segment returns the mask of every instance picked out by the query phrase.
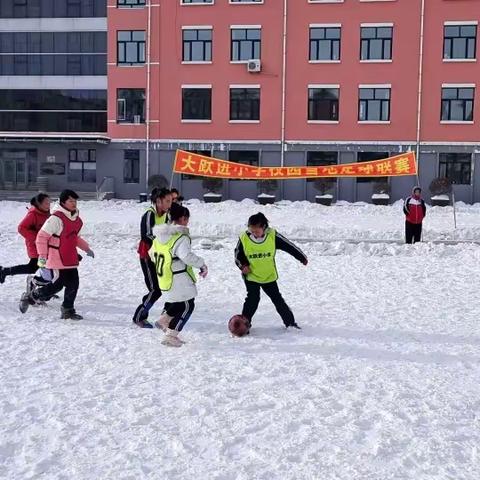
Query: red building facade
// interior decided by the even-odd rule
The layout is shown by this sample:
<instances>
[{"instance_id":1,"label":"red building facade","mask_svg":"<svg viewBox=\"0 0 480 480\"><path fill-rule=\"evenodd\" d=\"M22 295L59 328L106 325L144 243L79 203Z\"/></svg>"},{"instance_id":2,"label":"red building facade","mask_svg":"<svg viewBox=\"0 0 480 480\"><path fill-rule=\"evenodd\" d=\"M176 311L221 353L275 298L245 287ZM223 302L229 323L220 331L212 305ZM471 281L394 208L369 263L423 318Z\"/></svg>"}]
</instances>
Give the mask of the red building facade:
<instances>
[{"instance_id":1,"label":"red building facade","mask_svg":"<svg viewBox=\"0 0 480 480\"><path fill-rule=\"evenodd\" d=\"M202 0L108 0L108 137L112 138L102 170L115 178L116 192L127 197L145 189L145 179L153 174L170 175L175 148L200 151L231 160L264 165L295 165L357 162L414 149L418 155L421 185L426 188L433 178L446 175L455 182L456 197L468 202L479 200L480 177L476 182L474 165L480 158L479 95L476 83L480 75L477 38L480 13L475 0L266 0L260 1ZM338 199L369 201L376 181L340 180L333 185L333 193ZM290 180L279 186L277 196L292 200L313 199L316 193L313 182ZM227 198L255 197L260 186L250 181L225 181L222 192ZM189 197L202 195L202 180L178 177L173 182ZM405 196L418 179L401 178L390 181L392 199Z\"/></svg>"}]
</instances>

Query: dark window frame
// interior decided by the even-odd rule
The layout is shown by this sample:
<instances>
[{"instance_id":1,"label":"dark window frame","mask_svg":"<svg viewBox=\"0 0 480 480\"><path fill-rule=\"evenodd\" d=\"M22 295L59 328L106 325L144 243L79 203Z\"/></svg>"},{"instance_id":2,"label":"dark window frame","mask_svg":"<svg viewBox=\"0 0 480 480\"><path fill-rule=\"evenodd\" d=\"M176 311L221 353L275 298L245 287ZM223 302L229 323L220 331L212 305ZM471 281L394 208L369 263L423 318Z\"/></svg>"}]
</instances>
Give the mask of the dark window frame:
<instances>
[{"instance_id":1,"label":"dark window frame","mask_svg":"<svg viewBox=\"0 0 480 480\"><path fill-rule=\"evenodd\" d=\"M322 61L326 62L333 61L340 61L341 55L341 27L334 26L330 27L324 26L326 27L309 27L309 61ZM321 57L320 53L323 50L319 47L324 43L328 45L329 54L328 57ZM322 38L312 38L312 34L315 34ZM333 37L338 31L338 38Z\"/></svg>"},{"instance_id":2,"label":"dark window frame","mask_svg":"<svg viewBox=\"0 0 480 480\"><path fill-rule=\"evenodd\" d=\"M145 109L146 103L145 89L139 88L117 88L117 113L116 120L118 124L145 124ZM135 122L135 117L140 116L140 122ZM123 115L119 114L123 107Z\"/></svg>"},{"instance_id":3,"label":"dark window frame","mask_svg":"<svg viewBox=\"0 0 480 480\"><path fill-rule=\"evenodd\" d=\"M358 112L358 122L389 122L391 114L391 87L363 87L359 89ZM379 103L379 108L380 118L370 118L369 112L373 107L370 102ZM372 91L373 98L366 98L368 95L367 91ZM388 92L388 98L382 98L382 92ZM363 117L365 118L362 118L362 112L364 112ZM363 94L365 98L361 98Z\"/></svg>"},{"instance_id":4,"label":"dark window frame","mask_svg":"<svg viewBox=\"0 0 480 480\"><path fill-rule=\"evenodd\" d=\"M257 122L260 121L261 110L261 89L257 87L230 87L230 115L229 117L230 121L253 121Z\"/></svg>"},{"instance_id":5,"label":"dark window frame","mask_svg":"<svg viewBox=\"0 0 480 480\"><path fill-rule=\"evenodd\" d=\"M191 62L212 62L213 36L213 29L210 27L207 28L186 28L182 29L182 61L190 63ZM194 44L201 44L202 52L202 59L193 58L194 50ZM196 32L196 39L185 39L185 32ZM210 32L210 39L199 39L199 32ZM188 48L185 47L188 45Z\"/></svg>"},{"instance_id":6,"label":"dark window frame","mask_svg":"<svg viewBox=\"0 0 480 480\"><path fill-rule=\"evenodd\" d=\"M443 60L472 60L476 59L477 28L476 24L466 24L459 25L444 25L444 33L443 56ZM459 43L464 43L463 47L464 53L461 57L456 55L457 48ZM472 35L461 31L470 28L474 28L474 34Z\"/></svg>"},{"instance_id":7,"label":"dark window frame","mask_svg":"<svg viewBox=\"0 0 480 480\"><path fill-rule=\"evenodd\" d=\"M441 113L440 117L441 121L466 122L473 122L474 118L474 109L475 87L457 87L454 86L450 87L442 87L441 102ZM453 115L456 109L455 106L455 102L462 112L461 118L454 118ZM470 95L465 91L471 91Z\"/></svg>"},{"instance_id":8,"label":"dark window frame","mask_svg":"<svg viewBox=\"0 0 480 480\"><path fill-rule=\"evenodd\" d=\"M144 30L117 30L117 65L124 66L141 65L145 65L145 57L146 39ZM129 44L136 44L136 61L127 61L127 50ZM133 40L134 33L139 33L139 32L143 33L143 40ZM120 40L119 37L123 32L123 34L130 33L130 40ZM123 57L123 60L120 58Z\"/></svg>"},{"instance_id":9,"label":"dark window frame","mask_svg":"<svg viewBox=\"0 0 480 480\"><path fill-rule=\"evenodd\" d=\"M212 87L182 87L182 104L181 121L203 121L207 122L212 120ZM210 92L203 98L201 96L207 92Z\"/></svg>"},{"instance_id":10,"label":"dark window frame","mask_svg":"<svg viewBox=\"0 0 480 480\"><path fill-rule=\"evenodd\" d=\"M364 61L392 60L393 42L393 26L375 26L362 26L360 34L360 60ZM374 52L374 47L377 43L381 43L381 52L380 56L373 56ZM390 29L390 36L382 36L380 30L387 30ZM369 32L366 30L375 30L374 35L372 36L367 36Z\"/></svg>"},{"instance_id":11,"label":"dark window frame","mask_svg":"<svg viewBox=\"0 0 480 480\"><path fill-rule=\"evenodd\" d=\"M142 8L146 6L146 0L117 0L117 7L122 8Z\"/></svg>"},{"instance_id":12,"label":"dark window frame","mask_svg":"<svg viewBox=\"0 0 480 480\"><path fill-rule=\"evenodd\" d=\"M472 159L473 157L471 153L464 153L452 152L450 153L439 153L439 177L444 177L449 178L451 182L457 185L471 185L472 179ZM465 157L465 159L459 161L459 157ZM456 166L461 168L456 169L459 171L454 171Z\"/></svg>"},{"instance_id":13,"label":"dark window frame","mask_svg":"<svg viewBox=\"0 0 480 480\"><path fill-rule=\"evenodd\" d=\"M96 183L96 149L69 149L68 154L68 180L72 182L89 183ZM76 179L72 180L71 170L71 164L81 164L81 168L77 169L72 169L74 171L81 170L81 180ZM86 179L87 175L86 172L90 172L95 169L95 180L90 179ZM87 160L79 159L79 152L87 152ZM86 168L85 165L92 165L95 164L95 168Z\"/></svg>"},{"instance_id":14,"label":"dark window frame","mask_svg":"<svg viewBox=\"0 0 480 480\"><path fill-rule=\"evenodd\" d=\"M124 159L123 182L125 184L140 184L140 150L136 149L129 149L124 151Z\"/></svg>"},{"instance_id":15,"label":"dark window frame","mask_svg":"<svg viewBox=\"0 0 480 480\"><path fill-rule=\"evenodd\" d=\"M308 87L308 96L307 115L308 121L326 121L339 122L339 101L340 87L320 87ZM336 98L327 98L319 99L313 98L313 93L316 91L336 91ZM325 105L327 107L329 118L315 118L320 116L319 114L325 109Z\"/></svg>"},{"instance_id":16,"label":"dark window frame","mask_svg":"<svg viewBox=\"0 0 480 480\"><path fill-rule=\"evenodd\" d=\"M230 61L233 62L244 63L254 59L261 59L261 49L262 29L255 27L252 28L246 27L244 28L230 28L230 37L231 41L230 50L231 50ZM249 38L254 32L259 34L259 38ZM243 32L245 38L234 38L235 35L239 35ZM250 53L243 59L245 51Z\"/></svg>"}]
</instances>

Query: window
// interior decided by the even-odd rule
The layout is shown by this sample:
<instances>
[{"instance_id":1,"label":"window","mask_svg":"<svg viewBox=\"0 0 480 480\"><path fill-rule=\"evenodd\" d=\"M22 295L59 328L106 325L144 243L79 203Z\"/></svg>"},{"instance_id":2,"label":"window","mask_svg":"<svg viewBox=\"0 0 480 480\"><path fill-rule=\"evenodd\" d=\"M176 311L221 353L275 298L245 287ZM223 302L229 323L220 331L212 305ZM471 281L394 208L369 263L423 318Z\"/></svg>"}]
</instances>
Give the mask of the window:
<instances>
[{"instance_id":1,"label":"window","mask_svg":"<svg viewBox=\"0 0 480 480\"><path fill-rule=\"evenodd\" d=\"M145 5L145 0L117 0L117 5L120 7L129 7L133 8L138 7L144 7Z\"/></svg>"},{"instance_id":2,"label":"window","mask_svg":"<svg viewBox=\"0 0 480 480\"><path fill-rule=\"evenodd\" d=\"M25 55L14 54L12 55L0 55L0 75L4 76L13 75L50 75L54 76L59 75L63 76L78 75L89 75L93 76L98 75L102 76L106 75L106 55L57 55L53 54Z\"/></svg>"},{"instance_id":3,"label":"window","mask_svg":"<svg viewBox=\"0 0 480 480\"><path fill-rule=\"evenodd\" d=\"M309 57L310 61L340 61L341 27L310 27L310 52Z\"/></svg>"},{"instance_id":4,"label":"window","mask_svg":"<svg viewBox=\"0 0 480 480\"><path fill-rule=\"evenodd\" d=\"M444 50L443 59L476 59L476 40L477 26L472 24L473 25L444 25Z\"/></svg>"},{"instance_id":5,"label":"window","mask_svg":"<svg viewBox=\"0 0 480 480\"><path fill-rule=\"evenodd\" d=\"M389 26L377 26L379 27L371 26L366 27L361 27L361 60L392 60L392 41L393 27Z\"/></svg>"},{"instance_id":6,"label":"window","mask_svg":"<svg viewBox=\"0 0 480 480\"><path fill-rule=\"evenodd\" d=\"M140 177L140 150L124 150L124 183L133 183L138 184Z\"/></svg>"},{"instance_id":7,"label":"window","mask_svg":"<svg viewBox=\"0 0 480 480\"><path fill-rule=\"evenodd\" d=\"M468 153L439 153L439 177L446 177L451 180L451 182L456 184L471 185L472 156Z\"/></svg>"},{"instance_id":8,"label":"window","mask_svg":"<svg viewBox=\"0 0 480 480\"><path fill-rule=\"evenodd\" d=\"M0 131L21 131L44 132L106 132L107 128L107 112L40 112L12 111L14 112L2 112L0 116Z\"/></svg>"},{"instance_id":9,"label":"window","mask_svg":"<svg viewBox=\"0 0 480 480\"><path fill-rule=\"evenodd\" d=\"M69 149L69 165L68 180L71 182L77 182L96 183L96 149Z\"/></svg>"},{"instance_id":10,"label":"window","mask_svg":"<svg viewBox=\"0 0 480 480\"><path fill-rule=\"evenodd\" d=\"M117 52L118 58L117 63L120 65L128 65L145 64L145 31L117 31Z\"/></svg>"},{"instance_id":11,"label":"window","mask_svg":"<svg viewBox=\"0 0 480 480\"><path fill-rule=\"evenodd\" d=\"M358 152L357 158L357 162L364 162L384 159L390 156L389 152ZM387 182L389 177L357 177L356 181L359 183Z\"/></svg>"},{"instance_id":12,"label":"window","mask_svg":"<svg viewBox=\"0 0 480 480\"><path fill-rule=\"evenodd\" d=\"M181 0L181 3L184 4L213 4L214 2L214 0Z\"/></svg>"},{"instance_id":13,"label":"window","mask_svg":"<svg viewBox=\"0 0 480 480\"><path fill-rule=\"evenodd\" d=\"M53 18L76 17L106 17L106 0L8 0L2 0L0 3L0 18Z\"/></svg>"},{"instance_id":14,"label":"window","mask_svg":"<svg viewBox=\"0 0 480 480\"><path fill-rule=\"evenodd\" d=\"M182 120L211 121L211 86L206 87L182 87Z\"/></svg>"},{"instance_id":15,"label":"window","mask_svg":"<svg viewBox=\"0 0 480 480\"><path fill-rule=\"evenodd\" d=\"M260 121L260 88L242 88L230 88L230 121Z\"/></svg>"},{"instance_id":16,"label":"window","mask_svg":"<svg viewBox=\"0 0 480 480\"><path fill-rule=\"evenodd\" d=\"M117 89L117 123L145 123L145 89Z\"/></svg>"},{"instance_id":17,"label":"window","mask_svg":"<svg viewBox=\"0 0 480 480\"><path fill-rule=\"evenodd\" d=\"M306 165L314 167L319 166L338 165L338 152L320 151L308 151L307 154L307 160ZM335 177L331 178L325 178L322 180L329 181L335 183L337 179ZM313 178L307 178L307 182L313 182L317 179Z\"/></svg>"},{"instance_id":18,"label":"window","mask_svg":"<svg viewBox=\"0 0 480 480\"><path fill-rule=\"evenodd\" d=\"M359 106L358 121L390 121L390 88L359 88Z\"/></svg>"},{"instance_id":19,"label":"window","mask_svg":"<svg viewBox=\"0 0 480 480\"><path fill-rule=\"evenodd\" d=\"M442 87L442 98L441 121L455 121L460 122L469 121L473 121L474 87Z\"/></svg>"},{"instance_id":20,"label":"window","mask_svg":"<svg viewBox=\"0 0 480 480\"><path fill-rule=\"evenodd\" d=\"M261 49L261 28L231 28L231 61L247 61L251 59L260 59Z\"/></svg>"},{"instance_id":21,"label":"window","mask_svg":"<svg viewBox=\"0 0 480 480\"><path fill-rule=\"evenodd\" d=\"M210 62L212 59L212 32L211 27L203 29L196 29L184 28L182 32L183 40L183 55L182 57L184 62Z\"/></svg>"},{"instance_id":22,"label":"window","mask_svg":"<svg viewBox=\"0 0 480 480\"><path fill-rule=\"evenodd\" d=\"M326 87L322 87L309 87L308 92L308 121L338 121L339 117L339 88Z\"/></svg>"},{"instance_id":23,"label":"window","mask_svg":"<svg viewBox=\"0 0 480 480\"><path fill-rule=\"evenodd\" d=\"M79 53L83 54L98 53L107 53L107 37L106 32L0 32L0 53L10 54L27 53Z\"/></svg>"},{"instance_id":24,"label":"window","mask_svg":"<svg viewBox=\"0 0 480 480\"><path fill-rule=\"evenodd\" d=\"M259 151L239 150L229 150L229 161L246 164L252 166L259 166Z\"/></svg>"},{"instance_id":25,"label":"window","mask_svg":"<svg viewBox=\"0 0 480 480\"><path fill-rule=\"evenodd\" d=\"M230 0L230 3L234 4L237 3L262 3L265 1L263 0Z\"/></svg>"}]
</instances>

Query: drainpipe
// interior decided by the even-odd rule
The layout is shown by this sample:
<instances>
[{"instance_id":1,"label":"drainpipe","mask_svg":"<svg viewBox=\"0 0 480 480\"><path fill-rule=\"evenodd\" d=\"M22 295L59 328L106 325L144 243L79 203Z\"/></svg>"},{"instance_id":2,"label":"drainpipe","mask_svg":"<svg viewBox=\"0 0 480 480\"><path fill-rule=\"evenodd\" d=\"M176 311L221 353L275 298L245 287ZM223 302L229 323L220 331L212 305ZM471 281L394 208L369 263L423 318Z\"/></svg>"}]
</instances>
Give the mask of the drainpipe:
<instances>
[{"instance_id":1,"label":"drainpipe","mask_svg":"<svg viewBox=\"0 0 480 480\"><path fill-rule=\"evenodd\" d=\"M286 117L286 60L287 38L287 4L288 0L284 0L283 11L283 33L282 64L282 90L281 113L281 166L284 167L285 132Z\"/></svg>"},{"instance_id":2,"label":"drainpipe","mask_svg":"<svg viewBox=\"0 0 480 480\"><path fill-rule=\"evenodd\" d=\"M147 83L146 88L146 136L145 140L146 156L146 190L148 190L148 181L150 174L150 94L151 58L151 13L152 15L151 4L152 0L148 0L147 21L147 41L146 64Z\"/></svg>"},{"instance_id":3,"label":"drainpipe","mask_svg":"<svg viewBox=\"0 0 480 480\"><path fill-rule=\"evenodd\" d=\"M422 102L422 95L423 91L422 87L423 77L423 61L424 39L424 28L425 6L425 0L421 0L420 34L419 68L418 80L417 111L416 139L416 145L417 177L417 185L420 185L418 170L420 148L421 132L421 124Z\"/></svg>"}]
</instances>

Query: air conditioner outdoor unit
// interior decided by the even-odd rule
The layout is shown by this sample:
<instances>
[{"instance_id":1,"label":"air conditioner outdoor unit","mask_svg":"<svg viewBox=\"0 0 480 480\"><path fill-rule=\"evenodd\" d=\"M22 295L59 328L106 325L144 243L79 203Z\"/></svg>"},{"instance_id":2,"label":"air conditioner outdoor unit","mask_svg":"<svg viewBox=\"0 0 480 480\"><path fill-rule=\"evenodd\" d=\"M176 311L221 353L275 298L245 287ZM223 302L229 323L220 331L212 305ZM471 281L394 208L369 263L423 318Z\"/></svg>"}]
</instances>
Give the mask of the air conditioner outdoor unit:
<instances>
[{"instance_id":1,"label":"air conditioner outdoor unit","mask_svg":"<svg viewBox=\"0 0 480 480\"><path fill-rule=\"evenodd\" d=\"M247 68L248 72L260 72L261 70L261 61L258 59L251 59L253 60L249 60L247 64Z\"/></svg>"},{"instance_id":2,"label":"air conditioner outdoor unit","mask_svg":"<svg viewBox=\"0 0 480 480\"><path fill-rule=\"evenodd\" d=\"M141 122L141 116L139 115L134 115L133 118L135 124L140 124Z\"/></svg>"}]
</instances>

